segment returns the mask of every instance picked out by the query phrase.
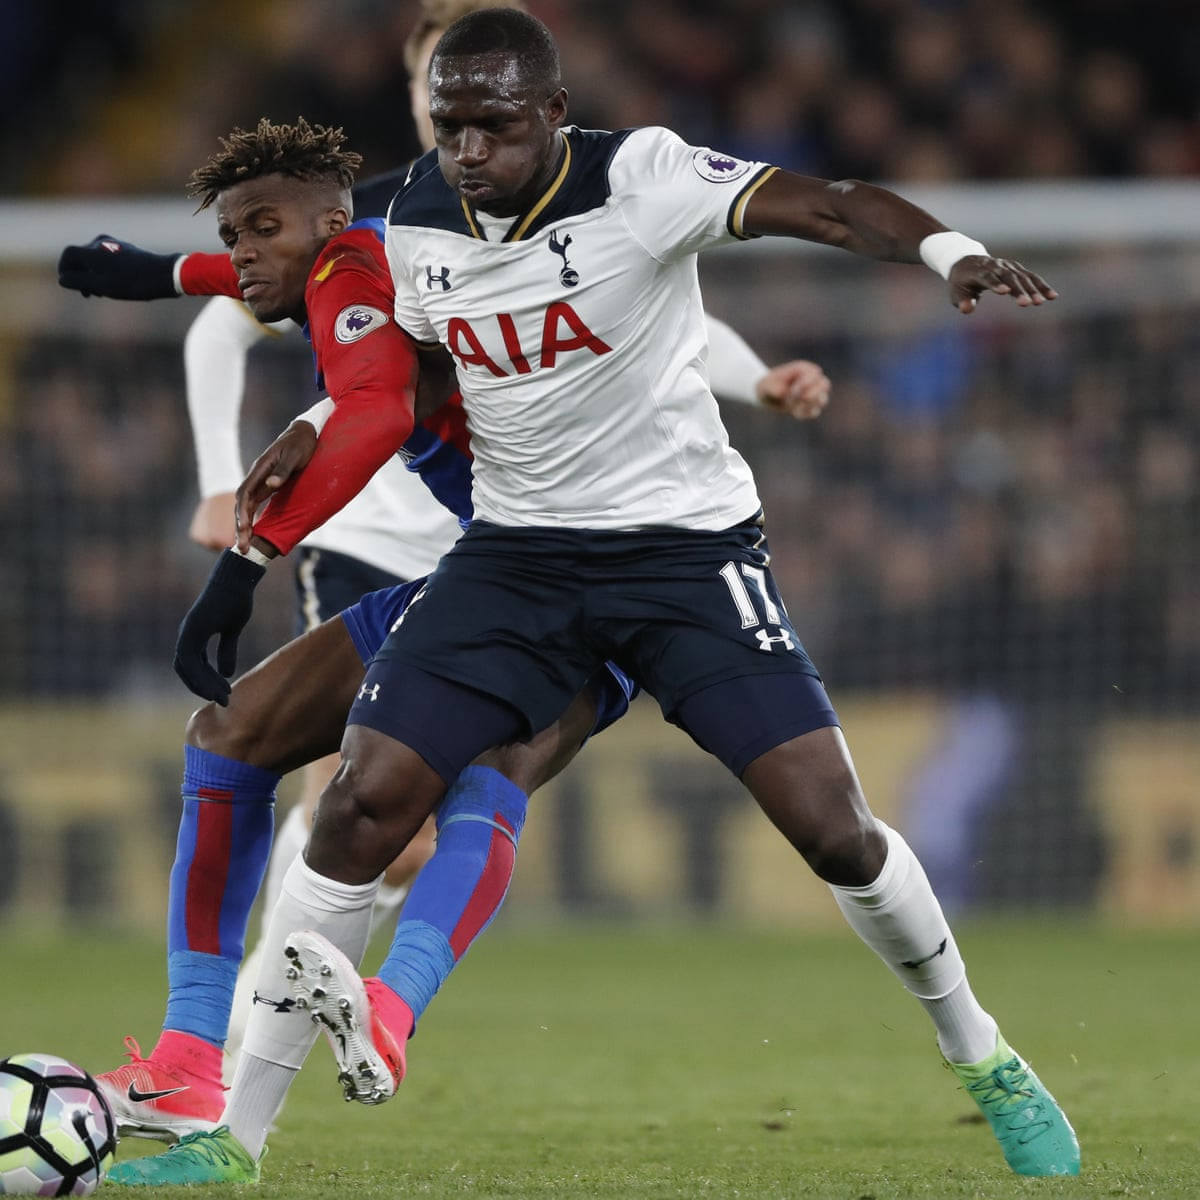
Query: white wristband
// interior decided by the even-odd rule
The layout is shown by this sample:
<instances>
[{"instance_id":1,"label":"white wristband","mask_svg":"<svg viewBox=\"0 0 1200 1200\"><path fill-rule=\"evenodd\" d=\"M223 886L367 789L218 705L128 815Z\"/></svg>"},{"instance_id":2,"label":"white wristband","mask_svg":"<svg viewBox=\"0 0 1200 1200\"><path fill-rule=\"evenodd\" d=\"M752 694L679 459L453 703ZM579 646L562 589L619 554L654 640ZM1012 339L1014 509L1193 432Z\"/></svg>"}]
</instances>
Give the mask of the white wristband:
<instances>
[{"instance_id":1,"label":"white wristband","mask_svg":"<svg viewBox=\"0 0 1200 1200\"><path fill-rule=\"evenodd\" d=\"M182 270L183 264L188 255L186 254L179 254L176 258L172 270L172 277L175 290L178 295L185 295L182 280Z\"/></svg>"},{"instance_id":2,"label":"white wristband","mask_svg":"<svg viewBox=\"0 0 1200 1200\"><path fill-rule=\"evenodd\" d=\"M271 562L271 557L252 545L243 553L236 544L229 549L239 556L244 557L256 564L265 568Z\"/></svg>"},{"instance_id":3,"label":"white wristband","mask_svg":"<svg viewBox=\"0 0 1200 1200\"><path fill-rule=\"evenodd\" d=\"M925 264L947 280L952 268L963 257L974 255L988 256L988 251L982 244L960 233L952 231L943 231L926 236L920 243L918 248L920 257Z\"/></svg>"},{"instance_id":4,"label":"white wristband","mask_svg":"<svg viewBox=\"0 0 1200 1200\"><path fill-rule=\"evenodd\" d=\"M292 425L297 421L304 421L313 425L319 436L325 424L335 409L335 403L330 397L326 397L293 420Z\"/></svg>"}]
</instances>

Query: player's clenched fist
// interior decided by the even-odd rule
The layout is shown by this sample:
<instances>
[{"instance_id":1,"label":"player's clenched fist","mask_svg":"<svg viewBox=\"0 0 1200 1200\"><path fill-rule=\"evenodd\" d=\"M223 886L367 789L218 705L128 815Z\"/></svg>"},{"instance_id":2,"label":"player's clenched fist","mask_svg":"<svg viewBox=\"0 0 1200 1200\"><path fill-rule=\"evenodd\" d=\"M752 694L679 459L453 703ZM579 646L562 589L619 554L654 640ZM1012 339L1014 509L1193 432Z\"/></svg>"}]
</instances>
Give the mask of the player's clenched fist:
<instances>
[{"instance_id":1,"label":"player's clenched fist","mask_svg":"<svg viewBox=\"0 0 1200 1200\"><path fill-rule=\"evenodd\" d=\"M766 407L786 413L798 419L811 419L819 416L828 404L830 392L830 380L818 364L805 360L793 360L771 368L758 381L755 388L758 401Z\"/></svg>"},{"instance_id":2,"label":"player's clenched fist","mask_svg":"<svg viewBox=\"0 0 1200 1200\"><path fill-rule=\"evenodd\" d=\"M147 300L173 297L180 294L175 278L175 266L181 254L156 254L102 233L84 246L67 246L61 253L58 264L58 279L60 286L78 291L85 297L94 295L127 300Z\"/></svg>"}]
</instances>

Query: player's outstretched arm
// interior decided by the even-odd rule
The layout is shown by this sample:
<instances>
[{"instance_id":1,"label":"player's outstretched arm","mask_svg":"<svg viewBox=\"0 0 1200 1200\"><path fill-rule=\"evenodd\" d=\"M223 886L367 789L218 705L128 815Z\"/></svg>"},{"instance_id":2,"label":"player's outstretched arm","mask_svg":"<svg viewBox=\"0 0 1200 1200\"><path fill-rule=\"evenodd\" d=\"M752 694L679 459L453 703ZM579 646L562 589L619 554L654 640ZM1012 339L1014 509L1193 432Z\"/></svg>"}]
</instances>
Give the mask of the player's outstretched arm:
<instances>
[{"instance_id":1,"label":"player's outstretched arm","mask_svg":"<svg viewBox=\"0 0 1200 1200\"><path fill-rule=\"evenodd\" d=\"M130 300L147 300L173 297L182 294L176 283L176 267L183 255L153 253L106 234L101 234L85 245L64 247L58 262L58 281L61 287L80 292L84 297L99 296Z\"/></svg>"},{"instance_id":2,"label":"player's outstretched arm","mask_svg":"<svg viewBox=\"0 0 1200 1200\"><path fill-rule=\"evenodd\" d=\"M78 291L85 297L93 296L142 301L188 295L223 295L240 297L237 276L227 253L181 253L157 254L103 233L84 246L68 246L61 252L58 264L58 283L65 288Z\"/></svg>"},{"instance_id":3,"label":"player's outstretched arm","mask_svg":"<svg viewBox=\"0 0 1200 1200\"><path fill-rule=\"evenodd\" d=\"M325 375L331 394L337 397L319 418L312 416L324 408L321 403L299 418L258 457L237 494L238 545L245 548L248 536L264 539L281 554L289 554L294 546L358 495L377 470L407 442L413 431L413 401L416 384L415 355L406 347L392 374L384 372L370 387L361 382L353 389L342 389L337 378ZM301 427L308 423L321 430L315 447L310 450ZM270 500L263 515L256 520L256 510ZM396 337L408 343L400 331L391 325Z\"/></svg>"},{"instance_id":4,"label":"player's outstretched arm","mask_svg":"<svg viewBox=\"0 0 1200 1200\"><path fill-rule=\"evenodd\" d=\"M854 180L831 182L776 170L749 199L741 227L750 234L791 236L835 246L882 260L926 264L948 280L951 302L963 313L973 312L978 296L987 291L1012 296L1021 307L1036 306L1057 298L1057 292L1043 279L1017 262L991 256L983 245L949 229L924 210L886 189Z\"/></svg>"}]
</instances>

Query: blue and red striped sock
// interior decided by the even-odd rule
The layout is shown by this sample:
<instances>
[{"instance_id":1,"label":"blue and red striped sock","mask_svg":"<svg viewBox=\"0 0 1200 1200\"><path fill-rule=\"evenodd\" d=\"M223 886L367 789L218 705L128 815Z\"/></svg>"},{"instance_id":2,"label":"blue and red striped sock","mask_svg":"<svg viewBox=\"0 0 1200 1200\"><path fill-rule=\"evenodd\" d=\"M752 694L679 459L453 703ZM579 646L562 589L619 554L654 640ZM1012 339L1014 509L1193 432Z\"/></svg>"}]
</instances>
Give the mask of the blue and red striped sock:
<instances>
[{"instance_id":1,"label":"blue and red striped sock","mask_svg":"<svg viewBox=\"0 0 1200 1200\"><path fill-rule=\"evenodd\" d=\"M187 745L182 792L183 806L168 899L168 994L164 1030L187 1034L220 1048L226 1038L236 976L243 957L245 935L250 912L265 873L273 835L274 791L281 775Z\"/></svg>"},{"instance_id":2,"label":"blue and red striped sock","mask_svg":"<svg viewBox=\"0 0 1200 1200\"><path fill-rule=\"evenodd\" d=\"M421 870L406 901L389 953L377 976L407 1006L414 1024L462 955L493 918L505 896L514 869L517 843L525 820L527 797L523 791L492 768L474 766L464 769L445 798L437 814L438 839L435 854ZM404 1013L389 1005L379 1014L390 1029L389 1011ZM411 1028L391 1030L402 1040L411 1033Z\"/></svg>"}]
</instances>

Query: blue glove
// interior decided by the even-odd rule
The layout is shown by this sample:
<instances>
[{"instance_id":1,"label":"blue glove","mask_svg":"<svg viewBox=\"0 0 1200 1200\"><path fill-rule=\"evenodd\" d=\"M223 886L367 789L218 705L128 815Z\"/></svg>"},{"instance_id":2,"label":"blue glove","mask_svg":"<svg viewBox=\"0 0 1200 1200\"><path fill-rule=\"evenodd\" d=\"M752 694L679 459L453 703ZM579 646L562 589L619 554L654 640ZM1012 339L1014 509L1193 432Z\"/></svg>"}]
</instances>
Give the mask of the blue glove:
<instances>
[{"instance_id":1,"label":"blue glove","mask_svg":"<svg viewBox=\"0 0 1200 1200\"><path fill-rule=\"evenodd\" d=\"M58 264L58 282L62 287L78 291L85 297L94 295L127 300L150 300L177 296L174 275L175 264L182 254L155 254L102 233L85 246L67 246L61 253Z\"/></svg>"},{"instance_id":2,"label":"blue glove","mask_svg":"<svg viewBox=\"0 0 1200 1200\"><path fill-rule=\"evenodd\" d=\"M179 629L173 666L176 673L194 694L223 706L228 705L231 688L229 681L236 669L237 639L252 614L254 589L265 573L266 568L227 548L219 557L203 590L186 615ZM217 670L213 669L207 658L208 643L213 636L219 636L217 651Z\"/></svg>"}]
</instances>

